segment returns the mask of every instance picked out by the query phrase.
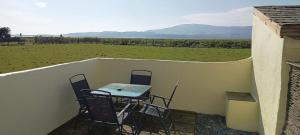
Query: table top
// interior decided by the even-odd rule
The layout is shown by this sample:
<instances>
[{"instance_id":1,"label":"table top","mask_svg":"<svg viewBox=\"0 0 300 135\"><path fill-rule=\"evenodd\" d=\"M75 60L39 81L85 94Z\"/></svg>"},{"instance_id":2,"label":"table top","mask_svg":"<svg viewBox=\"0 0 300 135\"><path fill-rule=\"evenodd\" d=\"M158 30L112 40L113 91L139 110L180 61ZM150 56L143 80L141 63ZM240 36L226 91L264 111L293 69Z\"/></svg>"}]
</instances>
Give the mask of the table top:
<instances>
[{"instance_id":1,"label":"table top","mask_svg":"<svg viewBox=\"0 0 300 135\"><path fill-rule=\"evenodd\" d=\"M112 96L119 97L137 98L141 96L145 93L151 89L151 86L147 85L127 84L119 83L111 83L109 84L97 89L97 90L101 90L105 91L110 92ZM92 94L103 94L103 92L99 91L93 91Z\"/></svg>"}]
</instances>

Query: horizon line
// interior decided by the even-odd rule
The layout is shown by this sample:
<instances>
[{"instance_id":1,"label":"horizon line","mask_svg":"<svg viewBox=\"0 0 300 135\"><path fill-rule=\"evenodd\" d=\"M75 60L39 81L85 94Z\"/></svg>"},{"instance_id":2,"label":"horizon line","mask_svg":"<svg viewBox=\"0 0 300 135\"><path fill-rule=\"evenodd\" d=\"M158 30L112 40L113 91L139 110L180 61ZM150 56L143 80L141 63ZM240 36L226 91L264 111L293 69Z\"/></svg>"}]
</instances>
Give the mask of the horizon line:
<instances>
[{"instance_id":1,"label":"horizon line","mask_svg":"<svg viewBox=\"0 0 300 135\"><path fill-rule=\"evenodd\" d=\"M57 34L52 34L46 33L40 34L42 33L34 34L23 34L23 32L22 35L28 35L26 36L32 35L36 36L41 35L57 36L61 35L77 33L92 33L109 32L120 32L118 33L127 32L145 32L153 30L157 30L169 28L178 26L183 25L202 25L218 27L252 27L252 25L248 25L242 26L238 25L226 26L213 25L205 24L189 23L186 23L182 24L174 25L167 27L159 28L144 30L136 30L120 31L113 31L109 30L95 31L83 31L73 32L69 32ZM21 34L22 33L13 33L10 35L17 35ZM4 27L6 27L5 25Z\"/></svg>"}]
</instances>

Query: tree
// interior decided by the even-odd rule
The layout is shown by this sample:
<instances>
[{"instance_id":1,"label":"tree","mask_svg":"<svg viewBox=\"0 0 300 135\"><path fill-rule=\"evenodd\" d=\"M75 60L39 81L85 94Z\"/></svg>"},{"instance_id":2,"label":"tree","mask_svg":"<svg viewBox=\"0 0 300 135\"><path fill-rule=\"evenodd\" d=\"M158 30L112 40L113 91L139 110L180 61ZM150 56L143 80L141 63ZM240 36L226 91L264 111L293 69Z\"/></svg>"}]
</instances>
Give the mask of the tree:
<instances>
[{"instance_id":1,"label":"tree","mask_svg":"<svg viewBox=\"0 0 300 135\"><path fill-rule=\"evenodd\" d=\"M11 36L10 33L10 28L8 27L4 27L0 28L0 42L3 41L1 42L5 41L4 42L9 40Z\"/></svg>"}]
</instances>

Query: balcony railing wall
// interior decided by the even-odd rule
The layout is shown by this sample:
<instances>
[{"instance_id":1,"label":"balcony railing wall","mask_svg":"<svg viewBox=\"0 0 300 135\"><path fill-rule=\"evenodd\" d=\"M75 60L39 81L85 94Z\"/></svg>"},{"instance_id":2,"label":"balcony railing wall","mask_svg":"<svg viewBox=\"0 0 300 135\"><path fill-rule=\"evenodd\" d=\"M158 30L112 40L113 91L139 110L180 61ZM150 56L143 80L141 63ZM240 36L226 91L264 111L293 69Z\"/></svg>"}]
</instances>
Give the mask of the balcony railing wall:
<instances>
[{"instance_id":1,"label":"balcony railing wall","mask_svg":"<svg viewBox=\"0 0 300 135\"><path fill-rule=\"evenodd\" d=\"M45 135L54 129L65 123L77 114L78 105L75 100L76 99L68 80L69 76L79 73L86 73L91 85L94 86L99 77L97 76L99 75L97 66L99 65L97 59L90 60L59 65L19 72L4 74L0 74L0 106L1 110L0 117L0 135Z\"/></svg>"},{"instance_id":2,"label":"balcony railing wall","mask_svg":"<svg viewBox=\"0 0 300 135\"><path fill-rule=\"evenodd\" d=\"M73 91L68 81L69 77L75 74L82 73L86 74L89 82L92 88L97 88L108 83L117 82L129 83L130 71L134 69L145 69L153 71L152 89L152 93L163 96L169 96L176 81L180 79L181 83L175 96L171 107L175 109L210 114L217 114L224 115L225 111L225 91L229 91L250 92L251 86L252 64L251 58L238 61L226 62L193 62L173 61L151 60L116 59L100 58L97 58L88 60L63 64L31 70L5 74L0 75L0 84L1 88L0 95L1 119L0 123L1 127L0 134L11 134L34 135L46 134L58 127L76 115L78 107Z\"/></svg>"},{"instance_id":3,"label":"balcony railing wall","mask_svg":"<svg viewBox=\"0 0 300 135\"><path fill-rule=\"evenodd\" d=\"M252 69L251 58L242 60L229 62L195 62L173 61L145 60L119 59L99 59L99 67L101 67L99 84L102 85L113 82L118 82L129 83L130 71L133 69L145 69L153 71L152 80L152 93L163 96L168 97L172 91L173 87L177 80L180 80L180 86L178 89L171 107L175 109L190 111L209 114L217 114L224 115L225 111L225 91L229 91L250 92L251 86L251 81Z\"/></svg>"}]
</instances>

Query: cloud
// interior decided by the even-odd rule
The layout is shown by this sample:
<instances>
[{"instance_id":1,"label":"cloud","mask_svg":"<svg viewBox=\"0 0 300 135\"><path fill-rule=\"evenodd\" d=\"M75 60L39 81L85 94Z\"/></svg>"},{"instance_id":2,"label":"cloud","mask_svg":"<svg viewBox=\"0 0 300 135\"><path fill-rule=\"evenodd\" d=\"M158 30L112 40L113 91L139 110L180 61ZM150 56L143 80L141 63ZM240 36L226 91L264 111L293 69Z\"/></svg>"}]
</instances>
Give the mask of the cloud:
<instances>
[{"instance_id":1,"label":"cloud","mask_svg":"<svg viewBox=\"0 0 300 135\"><path fill-rule=\"evenodd\" d=\"M0 9L0 26L10 27L12 31L12 34L20 33L27 34L39 33L42 30L46 31L44 32L53 31L53 28L44 27L51 25L54 21L50 18L46 16L37 14L34 12L29 11L25 9L18 8L18 6L14 6L2 7L1 6L0 4L1 11ZM16 8L11 8L14 7Z\"/></svg>"},{"instance_id":2,"label":"cloud","mask_svg":"<svg viewBox=\"0 0 300 135\"><path fill-rule=\"evenodd\" d=\"M46 8L48 3L47 2L43 2L39 1L40 2L35 2L35 6L39 7L40 8Z\"/></svg>"},{"instance_id":3,"label":"cloud","mask_svg":"<svg viewBox=\"0 0 300 135\"><path fill-rule=\"evenodd\" d=\"M183 16L185 23L192 23L203 24L221 26L250 26L252 23L252 16L251 11L252 13L252 7L246 7L242 8L234 9L232 10L223 12L209 13L199 13L187 15Z\"/></svg>"}]
</instances>

